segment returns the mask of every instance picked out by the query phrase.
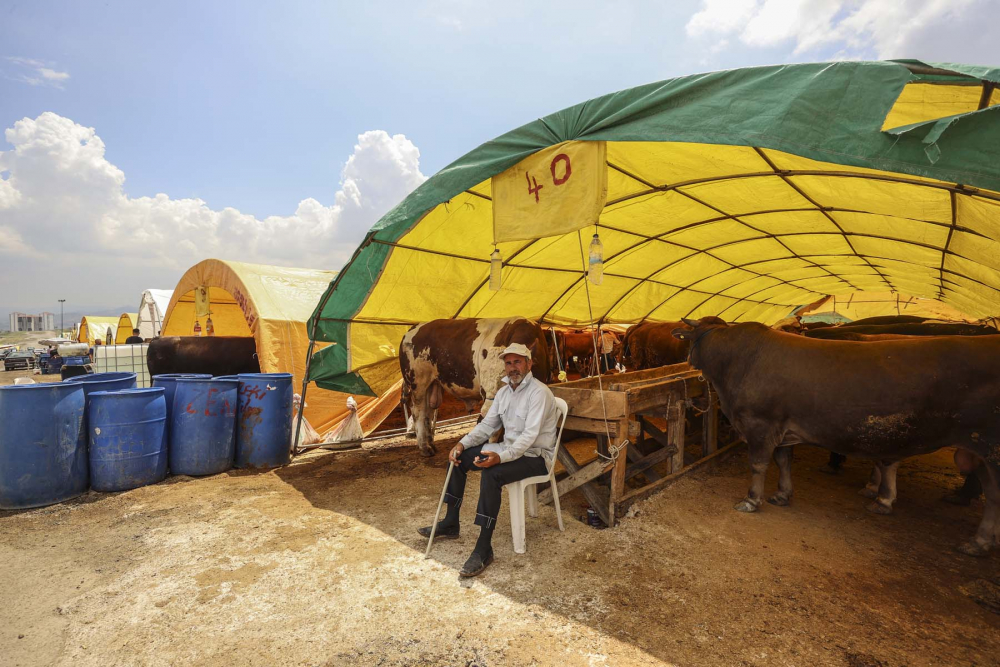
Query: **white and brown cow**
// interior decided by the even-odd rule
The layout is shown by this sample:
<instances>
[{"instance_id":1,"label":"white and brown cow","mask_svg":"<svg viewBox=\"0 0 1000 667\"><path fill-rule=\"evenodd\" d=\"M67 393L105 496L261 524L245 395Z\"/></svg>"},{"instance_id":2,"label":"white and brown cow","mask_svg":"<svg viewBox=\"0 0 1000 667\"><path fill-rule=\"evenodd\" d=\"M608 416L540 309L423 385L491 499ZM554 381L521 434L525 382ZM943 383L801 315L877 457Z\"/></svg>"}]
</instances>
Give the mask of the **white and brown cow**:
<instances>
[{"instance_id":1,"label":"white and brown cow","mask_svg":"<svg viewBox=\"0 0 1000 667\"><path fill-rule=\"evenodd\" d=\"M463 401L470 412L478 402L483 401L482 414L487 411L500 385L504 372L504 364L499 354L511 343L522 343L531 350L533 362L532 374L537 379L548 383L549 365L546 342L540 325L524 318L516 317L504 319L439 319L416 325L405 334L400 345L400 363L403 379L403 397L414 420L418 447L422 454L429 457L435 453L433 442L436 414L444 390Z\"/></svg>"}]
</instances>

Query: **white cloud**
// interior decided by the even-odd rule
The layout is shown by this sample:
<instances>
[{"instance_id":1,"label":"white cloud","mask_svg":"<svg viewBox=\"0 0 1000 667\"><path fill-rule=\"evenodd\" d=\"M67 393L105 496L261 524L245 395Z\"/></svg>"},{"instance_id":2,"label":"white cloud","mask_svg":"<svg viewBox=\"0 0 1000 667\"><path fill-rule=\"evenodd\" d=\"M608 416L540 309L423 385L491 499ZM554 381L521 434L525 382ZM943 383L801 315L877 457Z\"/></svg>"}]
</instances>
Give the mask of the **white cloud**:
<instances>
[{"instance_id":1,"label":"white cloud","mask_svg":"<svg viewBox=\"0 0 1000 667\"><path fill-rule=\"evenodd\" d=\"M694 37L715 33L722 34L730 34L738 32L754 14L757 10L758 0L702 0L702 9L691 17L686 27L687 35Z\"/></svg>"},{"instance_id":2,"label":"white cloud","mask_svg":"<svg viewBox=\"0 0 1000 667\"><path fill-rule=\"evenodd\" d=\"M48 86L63 89L63 85L70 77L69 73L55 70L44 62L32 59L12 56L6 58L10 72L4 75L9 79L35 86Z\"/></svg>"},{"instance_id":3,"label":"white cloud","mask_svg":"<svg viewBox=\"0 0 1000 667\"><path fill-rule=\"evenodd\" d=\"M982 25L1000 12L1000 0L702 0L702 8L687 22L686 31L690 37L723 40L733 37L750 47L773 47L790 44L794 55L806 54L831 46L840 57L854 57L866 53L875 58L909 58L990 64L995 61L995 45Z\"/></svg>"},{"instance_id":4,"label":"white cloud","mask_svg":"<svg viewBox=\"0 0 1000 667\"><path fill-rule=\"evenodd\" d=\"M300 202L293 214L260 219L231 207L216 211L199 199L173 199L164 193L151 197L130 197L124 192L125 174L105 158L105 145L95 131L48 111L34 119L24 118L5 131L6 140L14 149L0 153L0 258L42 253L53 260L80 265L88 272L126 259L147 274L172 275L175 282L183 270L206 257L329 269L338 268L351 254L372 224L425 179L419 168L419 151L408 138L379 130L362 133L342 172L341 186L329 207L310 197ZM38 276L0 276L0 290L12 279L41 279L52 263L37 267ZM150 285L157 281L139 277L140 285L130 285L130 290Z\"/></svg>"}]
</instances>

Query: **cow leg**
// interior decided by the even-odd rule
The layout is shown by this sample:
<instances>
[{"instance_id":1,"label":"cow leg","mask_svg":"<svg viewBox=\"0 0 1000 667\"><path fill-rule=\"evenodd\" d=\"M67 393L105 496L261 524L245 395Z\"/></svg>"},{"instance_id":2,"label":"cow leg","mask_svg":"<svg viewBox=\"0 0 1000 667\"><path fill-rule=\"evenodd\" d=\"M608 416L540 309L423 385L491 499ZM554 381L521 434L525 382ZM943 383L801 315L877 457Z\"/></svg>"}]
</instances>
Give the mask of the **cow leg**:
<instances>
[{"instance_id":1,"label":"cow leg","mask_svg":"<svg viewBox=\"0 0 1000 667\"><path fill-rule=\"evenodd\" d=\"M892 513L892 505L896 498L896 477L899 461L889 462L879 461L876 468L880 474L880 483L878 489L877 495L874 501L866 505L866 509L873 513L887 515Z\"/></svg>"},{"instance_id":2,"label":"cow leg","mask_svg":"<svg viewBox=\"0 0 1000 667\"><path fill-rule=\"evenodd\" d=\"M983 517L976 534L973 539L959 546L958 550L967 555L978 557L986 556L1000 539L1000 467L981 462L974 473L978 476L982 484L986 501Z\"/></svg>"},{"instance_id":3,"label":"cow leg","mask_svg":"<svg viewBox=\"0 0 1000 667\"><path fill-rule=\"evenodd\" d=\"M780 446L775 448L773 458L779 469L778 492L767 499L769 503L778 506L785 506L789 505L793 494L791 475L791 463L793 459L794 450L794 446Z\"/></svg>"},{"instance_id":4,"label":"cow leg","mask_svg":"<svg viewBox=\"0 0 1000 667\"><path fill-rule=\"evenodd\" d=\"M761 504L766 474L771 457L776 445L775 439L768 437L748 438L749 457L752 474L751 486L746 497L733 508L738 511L748 513L756 512Z\"/></svg>"},{"instance_id":5,"label":"cow leg","mask_svg":"<svg viewBox=\"0 0 1000 667\"><path fill-rule=\"evenodd\" d=\"M878 463L874 463L870 476L869 482L862 489L858 491L858 494L869 499L875 499L878 495L881 484L882 474Z\"/></svg>"}]
</instances>

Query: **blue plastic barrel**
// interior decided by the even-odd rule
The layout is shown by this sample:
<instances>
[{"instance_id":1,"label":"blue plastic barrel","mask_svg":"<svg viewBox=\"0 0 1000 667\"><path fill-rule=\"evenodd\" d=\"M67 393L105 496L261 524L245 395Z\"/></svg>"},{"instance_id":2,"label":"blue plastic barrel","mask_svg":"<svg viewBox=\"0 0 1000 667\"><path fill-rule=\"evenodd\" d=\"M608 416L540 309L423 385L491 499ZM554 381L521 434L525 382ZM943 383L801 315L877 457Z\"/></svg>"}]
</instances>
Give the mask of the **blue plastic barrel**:
<instances>
[{"instance_id":1,"label":"blue plastic barrel","mask_svg":"<svg viewBox=\"0 0 1000 667\"><path fill-rule=\"evenodd\" d=\"M108 391L92 392L89 398L88 418L90 451L91 487L97 491L122 491L162 481L166 477L168 457L166 433L166 407L163 388L150 387Z\"/></svg>"},{"instance_id":2,"label":"blue plastic barrel","mask_svg":"<svg viewBox=\"0 0 1000 667\"><path fill-rule=\"evenodd\" d=\"M168 433L173 416L172 409L176 384L176 380L182 378L211 378L211 374L177 373L175 374L161 374L152 376L151 381L151 386L156 387L162 387L165 391L164 395L167 407L167 413Z\"/></svg>"},{"instance_id":3,"label":"blue plastic barrel","mask_svg":"<svg viewBox=\"0 0 1000 667\"><path fill-rule=\"evenodd\" d=\"M90 394L100 391L115 391L125 389L135 388L137 384L137 378L136 373L128 372L103 372L76 376L66 379L65 383L79 383L83 385L85 395L89 398Z\"/></svg>"},{"instance_id":4,"label":"blue plastic barrel","mask_svg":"<svg viewBox=\"0 0 1000 667\"><path fill-rule=\"evenodd\" d=\"M209 475L224 472L232 467L236 445L235 434L239 383L236 375L229 378L175 378L175 390L169 434L169 466L172 474L195 475Z\"/></svg>"},{"instance_id":5,"label":"blue plastic barrel","mask_svg":"<svg viewBox=\"0 0 1000 667\"><path fill-rule=\"evenodd\" d=\"M291 459L292 415L292 402L293 396L292 375L287 373L239 374L239 405L237 417L237 430L235 468L272 468L288 464Z\"/></svg>"},{"instance_id":6,"label":"blue plastic barrel","mask_svg":"<svg viewBox=\"0 0 1000 667\"><path fill-rule=\"evenodd\" d=\"M0 509L21 509L54 504L80 495L88 489L87 436L84 426L85 396L80 384L60 383L0 386Z\"/></svg>"}]
</instances>

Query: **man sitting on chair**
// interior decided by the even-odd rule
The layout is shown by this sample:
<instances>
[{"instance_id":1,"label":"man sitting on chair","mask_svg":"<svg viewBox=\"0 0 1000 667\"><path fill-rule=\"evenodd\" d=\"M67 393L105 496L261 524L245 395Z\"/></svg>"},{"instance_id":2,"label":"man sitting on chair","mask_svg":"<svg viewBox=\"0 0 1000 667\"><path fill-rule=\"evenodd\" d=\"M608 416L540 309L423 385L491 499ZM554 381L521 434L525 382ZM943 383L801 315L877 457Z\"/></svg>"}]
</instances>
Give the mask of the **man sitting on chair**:
<instances>
[{"instance_id":1,"label":"man sitting on chair","mask_svg":"<svg viewBox=\"0 0 1000 667\"><path fill-rule=\"evenodd\" d=\"M505 386L501 387L483 420L450 451L449 458L455 465L445 495L447 514L437 526L435 538L450 539L459 538L459 513L464 494L467 473L477 468L481 470L480 492L475 521L481 530L476 546L460 572L460 577L473 577L484 571L494 561L491 541L501 504L501 490L504 485L534 476L545 475L553 463L556 446L558 414L553 395L546 385L531 375L531 352L525 345L515 343L507 347L501 355L505 364ZM484 444L503 425L504 441L493 444ZM431 529L430 525L417 531L425 538L430 537Z\"/></svg>"}]
</instances>

